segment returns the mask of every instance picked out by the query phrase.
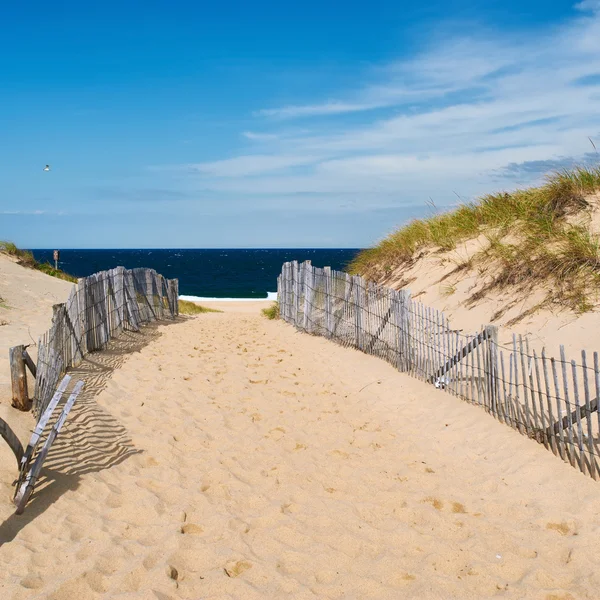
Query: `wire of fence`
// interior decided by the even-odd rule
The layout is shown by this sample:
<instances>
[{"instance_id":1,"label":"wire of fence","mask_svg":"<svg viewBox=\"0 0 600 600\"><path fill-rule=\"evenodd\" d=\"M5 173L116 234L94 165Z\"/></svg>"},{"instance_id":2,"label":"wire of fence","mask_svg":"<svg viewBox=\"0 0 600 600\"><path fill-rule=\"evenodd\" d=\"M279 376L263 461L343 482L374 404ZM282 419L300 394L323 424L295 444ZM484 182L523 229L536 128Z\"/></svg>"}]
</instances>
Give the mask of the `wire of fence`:
<instances>
[{"instance_id":1,"label":"wire of fence","mask_svg":"<svg viewBox=\"0 0 600 600\"><path fill-rule=\"evenodd\" d=\"M39 339L33 410L36 416L43 414L54 393L59 380L67 369L78 365L88 353L105 348L110 340L124 331L138 331L143 324L168 317L175 318L178 314L178 279L168 280L154 270L145 268L127 270L122 266L77 280L65 304L55 304L51 328Z\"/></svg>"},{"instance_id":2,"label":"wire of fence","mask_svg":"<svg viewBox=\"0 0 600 600\"><path fill-rule=\"evenodd\" d=\"M326 337L346 346L350 346L388 361L398 369L483 408L500 421L542 444L556 455L595 479L600 479L600 412L597 407L600 396L600 372L598 352L590 357L582 350L579 362L568 359L561 345L558 359L530 349L528 340L514 334L512 348L508 350L498 344L498 327L488 325L470 335L452 329L445 314L412 299L409 290L397 291L348 274L293 261L284 264L278 280L278 296L281 318L305 332Z\"/></svg>"}]
</instances>

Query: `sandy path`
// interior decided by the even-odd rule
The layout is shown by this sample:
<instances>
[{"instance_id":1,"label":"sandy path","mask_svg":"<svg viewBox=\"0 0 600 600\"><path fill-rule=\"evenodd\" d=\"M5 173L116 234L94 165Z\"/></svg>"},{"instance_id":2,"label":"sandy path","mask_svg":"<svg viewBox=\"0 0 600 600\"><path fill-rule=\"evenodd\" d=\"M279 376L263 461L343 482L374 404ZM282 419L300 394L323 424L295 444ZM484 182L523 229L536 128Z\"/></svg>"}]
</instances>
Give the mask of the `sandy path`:
<instances>
[{"instance_id":1,"label":"sandy path","mask_svg":"<svg viewBox=\"0 0 600 600\"><path fill-rule=\"evenodd\" d=\"M547 600L598 597L597 553L600 548L600 487L538 446L475 408L398 373L379 360L294 331L290 326L231 308L232 312L206 315L144 334L149 343L123 360L119 350L95 357L88 369L89 388L49 461L48 483L21 518L10 517L10 507L3 499L0 532L0 598L107 598L189 599L338 598L537 598Z\"/></svg>"}]
</instances>

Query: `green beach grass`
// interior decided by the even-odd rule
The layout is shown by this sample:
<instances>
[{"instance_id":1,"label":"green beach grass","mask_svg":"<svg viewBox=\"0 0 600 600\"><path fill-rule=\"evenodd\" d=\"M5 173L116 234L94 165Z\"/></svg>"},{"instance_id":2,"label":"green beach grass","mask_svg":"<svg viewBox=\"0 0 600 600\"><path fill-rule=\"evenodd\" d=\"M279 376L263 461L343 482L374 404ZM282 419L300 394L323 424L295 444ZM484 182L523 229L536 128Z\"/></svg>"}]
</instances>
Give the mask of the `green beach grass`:
<instances>
[{"instance_id":1,"label":"green beach grass","mask_svg":"<svg viewBox=\"0 0 600 600\"><path fill-rule=\"evenodd\" d=\"M274 302L271 306L262 309L261 311L264 316L271 320L279 318L280 313L279 304L278 302Z\"/></svg>"},{"instance_id":2,"label":"green beach grass","mask_svg":"<svg viewBox=\"0 0 600 600\"><path fill-rule=\"evenodd\" d=\"M456 268L469 268L476 264L496 263L499 267L491 286L500 288L511 285L551 284L558 302L580 312L591 309L589 294L600 285L600 245L598 236L578 217L591 212L591 206L586 198L600 190L600 167L579 167L549 175L542 186L484 196L475 201L463 204L452 211L413 221L395 231L374 247L360 252L349 266L349 271L378 281L402 266L412 264L418 252L427 249L451 251L461 242L485 235L489 242L489 246Z\"/></svg>"},{"instance_id":3,"label":"green beach grass","mask_svg":"<svg viewBox=\"0 0 600 600\"><path fill-rule=\"evenodd\" d=\"M192 315L206 313L221 313L222 311L215 309L210 308L196 304L193 302L179 299L178 303L179 307L179 313L186 315Z\"/></svg>"}]
</instances>

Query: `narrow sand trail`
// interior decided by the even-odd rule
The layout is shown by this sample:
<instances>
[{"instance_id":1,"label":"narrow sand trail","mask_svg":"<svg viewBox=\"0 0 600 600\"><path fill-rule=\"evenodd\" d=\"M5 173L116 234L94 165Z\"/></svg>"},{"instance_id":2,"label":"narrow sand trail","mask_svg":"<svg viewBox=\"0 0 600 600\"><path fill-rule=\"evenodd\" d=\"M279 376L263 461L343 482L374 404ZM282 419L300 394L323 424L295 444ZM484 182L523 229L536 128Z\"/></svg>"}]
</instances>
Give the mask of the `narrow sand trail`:
<instances>
[{"instance_id":1,"label":"narrow sand trail","mask_svg":"<svg viewBox=\"0 0 600 600\"><path fill-rule=\"evenodd\" d=\"M597 557L600 550L600 486L559 461L542 447L502 425L478 409L401 374L379 360L300 333L284 323L268 321L247 306L242 313L232 310L146 330L143 341L123 340L109 352L96 355L82 369L90 385L48 460L47 481L22 518L10 516L7 487L1 502L0 598L53 598L59 600L107 598L266 599L531 598L549 600L598 597Z\"/></svg>"}]
</instances>

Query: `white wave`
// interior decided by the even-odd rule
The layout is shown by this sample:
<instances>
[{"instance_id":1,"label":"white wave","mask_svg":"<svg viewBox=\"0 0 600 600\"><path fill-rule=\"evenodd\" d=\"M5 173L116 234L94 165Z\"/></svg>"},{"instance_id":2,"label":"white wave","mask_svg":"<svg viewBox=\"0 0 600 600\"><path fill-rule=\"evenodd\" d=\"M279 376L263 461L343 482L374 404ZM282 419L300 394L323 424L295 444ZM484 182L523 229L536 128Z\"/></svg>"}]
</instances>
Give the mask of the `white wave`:
<instances>
[{"instance_id":1,"label":"white wave","mask_svg":"<svg viewBox=\"0 0 600 600\"><path fill-rule=\"evenodd\" d=\"M231 298L209 297L201 297L184 295L180 295L178 299L194 302L209 302L213 301L224 302L239 302L262 301L277 301L277 292L267 292L267 298Z\"/></svg>"}]
</instances>

